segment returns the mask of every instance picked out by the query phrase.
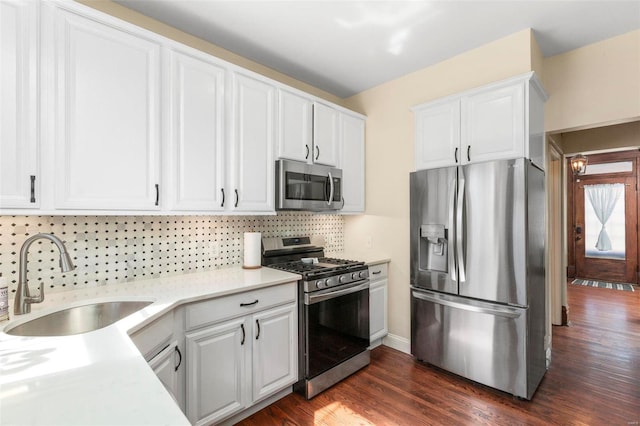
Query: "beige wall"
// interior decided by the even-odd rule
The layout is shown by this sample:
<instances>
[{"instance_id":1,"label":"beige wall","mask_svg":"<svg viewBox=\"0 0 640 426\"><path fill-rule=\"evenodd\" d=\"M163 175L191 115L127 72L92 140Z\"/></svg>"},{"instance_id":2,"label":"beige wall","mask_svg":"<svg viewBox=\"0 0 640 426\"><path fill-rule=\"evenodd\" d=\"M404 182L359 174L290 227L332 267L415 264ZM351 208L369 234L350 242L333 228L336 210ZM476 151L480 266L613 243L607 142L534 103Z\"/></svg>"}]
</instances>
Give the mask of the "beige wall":
<instances>
[{"instance_id":1,"label":"beige wall","mask_svg":"<svg viewBox=\"0 0 640 426\"><path fill-rule=\"evenodd\" d=\"M532 32L525 30L406 76L386 83L361 93L347 100L347 104L367 114L366 133L366 215L346 218L345 227L345 249L349 251L361 251L366 245L366 239L370 236L372 244L371 251L384 253L391 258L389 286L389 332L404 339L410 338L409 257L409 173L413 170L414 154L414 122L411 107L427 101L526 72L532 69L530 52Z\"/></svg>"},{"instance_id":2,"label":"beige wall","mask_svg":"<svg viewBox=\"0 0 640 426\"><path fill-rule=\"evenodd\" d=\"M564 153L568 155L583 152L634 147L640 148L640 120L635 122L609 126L600 127L586 130L563 133L561 145Z\"/></svg>"},{"instance_id":3,"label":"beige wall","mask_svg":"<svg viewBox=\"0 0 640 426\"><path fill-rule=\"evenodd\" d=\"M545 127L548 132L556 132L589 128L632 121L640 119L640 29L632 32L565 53L544 59L543 64L543 83L550 96L545 106Z\"/></svg>"},{"instance_id":4,"label":"beige wall","mask_svg":"<svg viewBox=\"0 0 640 426\"><path fill-rule=\"evenodd\" d=\"M266 76L280 82L304 91L339 105L345 105L341 98L295 79L222 48L174 28L109 0L75 0L78 2L158 34L215 56L229 62Z\"/></svg>"}]
</instances>

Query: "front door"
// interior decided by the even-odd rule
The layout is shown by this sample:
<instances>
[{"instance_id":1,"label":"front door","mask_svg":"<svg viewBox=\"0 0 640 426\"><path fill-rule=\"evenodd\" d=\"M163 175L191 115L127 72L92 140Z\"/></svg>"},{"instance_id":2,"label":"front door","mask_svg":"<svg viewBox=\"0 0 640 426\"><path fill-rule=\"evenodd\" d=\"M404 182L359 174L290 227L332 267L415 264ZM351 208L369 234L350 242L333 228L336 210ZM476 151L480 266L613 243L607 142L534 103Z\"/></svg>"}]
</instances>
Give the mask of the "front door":
<instances>
[{"instance_id":1,"label":"front door","mask_svg":"<svg viewBox=\"0 0 640 426\"><path fill-rule=\"evenodd\" d=\"M637 269L638 261L638 247L637 225L638 219L636 189L636 178L632 176L608 177L594 175L581 177L574 188L575 224L574 228L576 271L576 277L610 282L638 283Z\"/></svg>"}]
</instances>

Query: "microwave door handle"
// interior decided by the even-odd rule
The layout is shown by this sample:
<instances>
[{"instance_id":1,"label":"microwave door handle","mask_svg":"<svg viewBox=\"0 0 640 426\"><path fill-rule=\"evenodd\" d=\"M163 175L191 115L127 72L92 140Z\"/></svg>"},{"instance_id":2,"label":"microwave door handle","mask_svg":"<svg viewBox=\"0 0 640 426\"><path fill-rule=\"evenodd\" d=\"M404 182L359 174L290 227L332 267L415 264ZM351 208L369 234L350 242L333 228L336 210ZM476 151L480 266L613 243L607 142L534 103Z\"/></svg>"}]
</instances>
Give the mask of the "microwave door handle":
<instances>
[{"instance_id":1,"label":"microwave door handle","mask_svg":"<svg viewBox=\"0 0 640 426\"><path fill-rule=\"evenodd\" d=\"M331 205L334 195L334 185L332 176L331 172L328 172L328 177L330 185L330 191L329 198L327 202L327 205Z\"/></svg>"}]
</instances>

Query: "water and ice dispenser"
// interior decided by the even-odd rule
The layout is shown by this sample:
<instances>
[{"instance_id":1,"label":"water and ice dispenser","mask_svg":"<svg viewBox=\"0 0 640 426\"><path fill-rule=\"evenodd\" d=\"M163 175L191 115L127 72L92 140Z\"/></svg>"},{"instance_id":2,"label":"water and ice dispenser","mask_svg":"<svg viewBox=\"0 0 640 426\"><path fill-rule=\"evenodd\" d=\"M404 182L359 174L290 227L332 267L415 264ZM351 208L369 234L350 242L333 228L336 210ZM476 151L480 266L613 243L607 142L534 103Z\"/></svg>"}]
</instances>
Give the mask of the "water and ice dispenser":
<instances>
[{"instance_id":1,"label":"water and ice dispenser","mask_svg":"<svg viewBox=\"0 0 640 426\"><path fill-rule=\"evenodd\" d=\"M443 224L422 224L420 228L420 269L429 271L448 272L448 231Z\"/></svg>"}]
</instances>

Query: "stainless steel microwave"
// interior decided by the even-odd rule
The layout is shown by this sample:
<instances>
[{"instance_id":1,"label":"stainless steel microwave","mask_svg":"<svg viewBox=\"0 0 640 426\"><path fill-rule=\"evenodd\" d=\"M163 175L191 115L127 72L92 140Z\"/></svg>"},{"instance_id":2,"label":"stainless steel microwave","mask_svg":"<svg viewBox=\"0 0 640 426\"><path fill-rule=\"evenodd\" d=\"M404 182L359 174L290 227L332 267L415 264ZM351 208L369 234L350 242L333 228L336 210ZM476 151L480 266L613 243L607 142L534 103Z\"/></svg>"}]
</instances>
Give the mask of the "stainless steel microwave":
<instances>
[{"instance_id":1,"label":"stainless steel microwave","mask_svg":"<svg viewBox=\"0 0 640 426\"><path fill-rule=\"evenodd\" d=\"M285 210L328 211L341 209L344 203L342 193L342 170L327 166L288 160L276 160L276 210Z\"/></svg>"}]
</instances>

